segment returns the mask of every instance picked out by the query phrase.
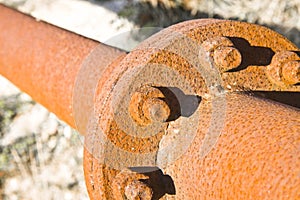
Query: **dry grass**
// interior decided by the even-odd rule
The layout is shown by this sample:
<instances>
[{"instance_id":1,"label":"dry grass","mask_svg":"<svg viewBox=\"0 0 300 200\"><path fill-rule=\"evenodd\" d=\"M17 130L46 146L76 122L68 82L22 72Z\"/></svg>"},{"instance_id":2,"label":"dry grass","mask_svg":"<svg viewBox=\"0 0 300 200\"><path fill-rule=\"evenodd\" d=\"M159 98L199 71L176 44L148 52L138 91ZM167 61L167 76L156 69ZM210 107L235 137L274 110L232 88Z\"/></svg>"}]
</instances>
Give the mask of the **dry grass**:
<instances>
[{"instance_id":1,"label":"dry grass","mask_svg":"<svg viewBox=\"0 0 300 200\"><path fill-rule=\"evenodd\" d=\"M166 26L181 21L194 18L209 17L215 17L219 18L240 20L263 25L270 27L276 31L286 36L297 45L300 46L300 0L231 0L140 0L137 2L144 2L143 6L139 6L143 8L142 16L145 16L148 11L148 20L159 20L160 22L155 24ZM146 2L156 9L147 8L144 3ZM136 20L145 19L145 17L138 16ZM144 25L150 22L148 21L147 23L143 22L144 23L137 22ZM157 10L161 10L163 12L159 14ZM163 23L160 21L166 21Z\"/></svg>"},{"instance_id":2,"label":"dry grass","mask_svg":"<svg viewBox=\"0 0 300 200\"><path fill-rule=\"evenodd\" d=\"M300 30L300 21L297 19L300 15L300 2L297 0L288 0L290 1L282 0L218 0L141 0L141 2L149 2L152 6L156 7L160 4L165 6L167 8L171 8L182 7L185 9L190 11L194 15L198 12L202 12L207 13L211 16L217 14L224 18L235 18L241 20L245 20L253 23L272 24L280 24L284 23L287 27L296 27Z\"/></svg>"}]
</instances>

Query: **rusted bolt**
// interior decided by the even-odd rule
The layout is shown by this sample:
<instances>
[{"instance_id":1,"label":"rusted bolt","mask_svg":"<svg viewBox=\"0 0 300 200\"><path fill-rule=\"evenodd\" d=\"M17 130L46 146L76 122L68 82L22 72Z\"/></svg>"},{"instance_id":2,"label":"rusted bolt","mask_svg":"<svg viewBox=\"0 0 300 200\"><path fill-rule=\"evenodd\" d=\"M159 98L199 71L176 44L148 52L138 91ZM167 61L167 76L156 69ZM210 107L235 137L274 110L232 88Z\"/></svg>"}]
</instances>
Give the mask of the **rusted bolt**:
<instances>
[{"instance_id":1,"label":"rusted bolt","mask_svg":"<svg viewBox=\"0 0 300 200\"><path fill-rule=\"evenodd\" d=\"M292 85L296 84L300 82L300 59L298 55L294 52L290 51L280 51L282 52L278 52L273 56L271 64L267 66L266 70L269 80L274 83L278 85L282 85L283 84L288 85Z\"/></svg>"},{"instance_id":2,"label":"rusted bolt","mask_svg":"<svg viewBox=\"0 0 300 200\"><path fill-rule=\"evenodd\" d=\"M112 188L114 193L114 198L119 200L123 199L132 200L151 200L152 198L153 192L151 188L145 183L141 181L149 178L149 177L143 174L138 173L132 171L128 169L124 169L118 174L115 177L112 184Z\"/></svg>"},{"instance_id":3,"label":"rusted bolt","mask_svg":"<svg viewBox=\"0 0 300 200\"><path fill-rule=\"evenodd\" d=\"M143 111L146 117L152 120L152 121L161 122L166 122L170 115L170 109L166 102L164 100L157 98L149 98L144 102L143 107Z\"/></svg>"},{"instance_id":4,"label":"rusted bolt","mask_svg":"<svg viewBox=\"0 0 300 200\"><path fill-rule=\"evenodd\" d=\"M201 118L197 126L193 127L197 132L188 151L164 169L174 180L174 199L221 199L225 197L232 199L247 199L251 198L278 199L284 196L288 199L298 199L300 188L298 172L299 166L299 110L279 105L243 94L228 92L226 98L225 126L214 150L203 159L199 156L199 148L203 141L203 133L210 127L216 127L216 121L211 121L210 106L204 102L199 110ZM92 52L99 43L73 34L23 15L0 5L0 72L31 95L37 100L70 124L75 127L72 108L74 84L84 58ZM149 46L142 51L133 51L126 55L107 46L101 45L102 52L93 63L93 69L82 79L89 79L96 71L100 71L99 80L95 79L99 93L95 97L99 98L92 107L101 107L100 103L108 100L108 106L111 99L110 93L113 89L121 74L137 66L144 65L149 55L157 43L164 43L163 47L167 47L166 40L176 32L191 37L196 42L202 43L204 37L223 35L240 38L248 38L249 43L279 51L286 49L300 51L291 43L272 31L259 26L239 22L208 19L177 24L146 41ZM139 187L146 190L141 193L150 195L147 191L153 188L153 200L156 193L154 187L144 188L149 183L145 175L131 172L116 174L118 170L102 162L97 155L101 150L96 147L103 144L100 137L93 137L92 148L85 148L84 165L87 186L91 199L111 199L142 198ZM200 74L190 67L190 63L168 51L160 51L153 62L164 64L177 71L179 75L185 77L199 95L207 90ZM288 62L300 60L294 52L287 52L276 55L270 66L256 69L267 69L271 77L274 68L275 76L279 75L279 81L289 79L284 69ZM145 99L150 98L164 99L163 95L156 90L158 95L151 95L151 88L135 96L138 106L132 103L130 107L139 111L130 113L136 119L142 121L144 116L142 105ZM136 143L119 135L113 120L99 120L99 125L109 126L105 135L116 135L117 141L130 145L141 144L146 140ZM245 87L244 81L253 80L253 86L260 84L256 79L264 80L266 74L262 73L250 78L236 76L238 86ZM210 45L214 51L208 51L213 54L218 47L233 47L225 37L219 37L220 41L215 39ZM183 124L188 129L193 119L197 122L197 118L186 118L187 122L178 120L173 124L175 129L177 124ZM111 116L110 109L95 113ZM83 84L82 95L86 95L85 88L89 88L87 83ZM273 85L263 87L269 91L273 90ZM79 113L85 113L85 103ZM286 87L277 87L276 90L286 90ZM111 151L105 145L103 151ZM295 87L293 91L299 91L299 87ZM47 64L47 68L39 67ZM67 50L65 55L61 50ZM107 66L110 62L116 59L113 63ZM118 63L123 57L122 64ZM119 161L116 155L115 162ZM248 68L250 73L253 68ZM286 60L286 54L290 55Z\"/></svg>"},{"instance_id":5,"label":"rusted bolt","mask_svg":"<svg viewBox=\"0 0 300 200\"><path fill-rule=\"evenodd\" d=\"M292 85L299 83L300 83L300 61L298 60L293 60L295 61L290 61L286 63L283 64L282 69L282 75L284 79L285 82Z\"/></svg>"},{"instance_id":6,"label":"rusted bolt","mask_svg":"<svg viewBox=\"0 0 300 200\"><path fill-rule=\"evenodd\" d=\"M202 44L205 50L210 52L213 58L216 65L219 69L221 72L225 72L229 70L233 69L237 67L241 64L242 60L242 58L241 54L238 49L235 48L233 44L228 38L224 37L216 37L216 38L205 40Z\"/></svg>"},{"instance_id":7,"label":"rusted bolt","mask_svg":"<svg viewBox=\"0 0 300 200\"><path fill-rule=\"evenodd\" d=\"M140 125L143 126L147 125L154 122L165 122L168 118L170 114L170 109L168 105L164 100L164 96L160 90L154 87L147 86L143 86L137 91L132 95L129 107L129 112L134 121Z\"/></svg>"},{"instance_id":8,"label":"rusted bolt","mask_svg":"<svg viewBox=\"0 0 300 200\"><path fill-rule=\"evenodd\" d=\"M213 56L215 64L217 65L222 72L229 71L227 70L233 69L237 67L241 64L242 58L241 54L240 53L236 48L232 47L218 47L214 52Z\"/></svg>"},{"instance_id":9,"label":"rusted bolt","mask_svg":"<svg viewBox=\"0 0 300 200\"><path fill-rule=\"evenodd\" d=\"M125 186L125 195L128 200L151 200L152 198L152 192L151 188L149 188L146 184L141 182L142 181L134 180L131 183Z\"/></svg>"}]
</instances>

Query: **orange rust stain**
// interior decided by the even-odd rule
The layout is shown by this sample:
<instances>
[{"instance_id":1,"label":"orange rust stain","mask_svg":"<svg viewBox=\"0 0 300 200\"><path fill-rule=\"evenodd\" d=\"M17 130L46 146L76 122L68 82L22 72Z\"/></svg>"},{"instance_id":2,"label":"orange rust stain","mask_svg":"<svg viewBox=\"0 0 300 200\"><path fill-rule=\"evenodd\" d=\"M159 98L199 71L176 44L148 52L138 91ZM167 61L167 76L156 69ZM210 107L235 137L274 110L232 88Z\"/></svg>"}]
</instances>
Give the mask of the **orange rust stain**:
<instances>
[{"instance_id":1,"label":"orange rust stain","mask_svg":"<svg viewBox=\"0 0 300 200\"><path fill-rule=\"evenodd\" d=\"M72 101L75 82L77 74L86 56L98 45L102 45L104 50L108 51L113 48L92 40L43 22L37 21L33 18L25 15L1 5L0 6L0 73L11 81L22 90L32 96L38 102L42 104L73 127L75 127L74 120L72 114ZM106 59L111 56L104 53L103 56ZM103 58L98 58L100 63ZM119 52L115 51L116 55Z\"/></svg>"},{"instance_id":2,"label":"orange rust stain","mask_svg":"<svg viewBox=\"0 0 300 200\"><path fill-rule=\"evenodd\" d=\"M221 60L217 66L222 80L222 88L231 87L226 92L226 110L224 127L216 145L209 154L202 158L198 155L206 132L209 126L218 122L212 121L212 103L207 99L201 102L198 111L201 117L198 124L196 136L187 152L180 158L161 170L172 177L176 190L175 195L168 197L178 199L252 199L299 199L300 183L299 172L300 166L300 129L299 110L243 94L233 92L241 88L252 90L299 91L299 85L295 84L281 85L269 79L268 68L272 67L272 56L281 51L299 51L296 46L275 32L260 26L239 22L207 19L190 21L171 26L142 43L136 51L129 53L126 57L123 52L108 47L97 42L42 22L38 22L31 18L0 5L0 72L19 87L75 128L72 110L73 93L76 77L85 58L98 45L109 53L102 56L118 60L110 65L101 66L101 57L99 60L100 66L93 66L92 71L100 67L105 67L102 78L98 82L95 99L95 108L98 114L105 115L104 120L99 122L99 127L105 127L106 135L118 145L127 148L134 145L142 149L151 145L148 140L137 140L133 141L119 130L114 120L114 114L108 108L102 109L102 103L108 99L108 106L112 103L111 91L115 84L126 71L147 63L154 63L163 64L175 70L187 80L195 94L202 96L208 93L208 88L202 74L192 68L193 63L189 62L184 56L168 51L172 45L177 45L178 53L189 55L189 49L180 49L180 44L164 43L177 32L186 36L196 43L200 44L213 38L224 37L229 38L242 57L241 64L245 68L229 72L224 72ZM85 148L84 166L87 188L91 199L114 199L115 179L119 171L103 164ZM290 83L294 83L299 80L284 70L284 78ZM169 82L173 87L179 79L173 77ZM298 66L286 66L293 69L293 74L298 73ZM158 43L162 49L157 48ZM126 191L129 196L131 191ZM161 199L167 199L166 195Z\"/></svg>"},{"instance_id":3,"label":"orange rust stain","mask_svg":"<svg viewBox=\"0 0 300 200\"><path fill-rule=\"evenodd\" d=\"M225 125L217 144L211 152L204 158L199 157L200 148L205 134L211 122L211 102L205 101L201 102L199 112L201 117L197 127L198 133L189 150L179 159L162 170L173 178L176 189L176 196L165 195L162 199L170 198L179 199L247 199L251 198L256 199L266 198L277 199L283 196L292 199L298 198L300 189L299 168L299 135L300 129L299 110L242 94L233 93L241 88L256 90L256 89L269 91L274 90L299 91L299 85L290 85L283 88L268 79L266 70L275 52L284 50L297 51L297 47L277 33L260 26L240 22L217 20L193 20L169 27L142 43L139 48L126 56L120 63L116 70L111 71L111 80L99 81L109 89L124 72L146 63L156 63L163 64L175 70L186 78L197 95L203 96L208 90L202 75L191 67L191 63L182 56L184 50L178 50L181 54L177 54L169 51L171 45L176 45L179 49L181 44L171 43L162 44L178 31L199 44L211 38L221 37L238 38L233 40L234 45L237 45L243 59L241 64L248 64L247 68L233 72L224 72L221 66L217 66L221 72L222 82L222 87L231 86L226 97L227 103ZM93 179L88 178L87 185L89 193L93 195L94 199L98 199L97 191L90 183L98 182L100 187L106 191L107 199L112 198L112 187L110 183L114 180L114 176L106 176L106 183L99 181L112 169L97 160L90 152L85 151L85 164L94 167L85 174ZM266 57L256 62L257 49L266 53ZM97 99L100 103L105 97L98 91ZM111 124L112 120L104 120L99 124ZM146 148L143 143L133 143L138 147ZM174 85L177 80L170 80L170 85ZM103 170L101 175L97 173L98 168ZM124 145L123 141L121 136L119 143ZM106 110L112 119L114 114L109 114Z\"/></svg>"}]
</instances>

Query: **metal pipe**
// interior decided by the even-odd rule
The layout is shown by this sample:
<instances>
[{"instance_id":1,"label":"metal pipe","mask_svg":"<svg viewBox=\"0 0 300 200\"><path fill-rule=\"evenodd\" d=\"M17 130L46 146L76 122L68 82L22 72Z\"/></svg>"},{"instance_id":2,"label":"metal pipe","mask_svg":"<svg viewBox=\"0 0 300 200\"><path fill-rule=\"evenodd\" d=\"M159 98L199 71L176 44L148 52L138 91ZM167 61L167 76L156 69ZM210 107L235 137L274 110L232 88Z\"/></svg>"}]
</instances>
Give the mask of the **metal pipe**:
<instances>
[{"instance_id":1,"label":"metal pipe","mask_svg":"<svg viewBox=\"0 0 300 200\"><path fill-rule=\"evenodd\" d=\"M95 48L102 49L103 55L98 58L98 65L90 70L98 71L102 68L106 67L107 63L114 61L120 55L125 55L122 51L116 49L100 43L41 21L38 21L31 17L1 5L0 6L0 73L29 95L35 100L40 103L53 112L61 119L73 127L76 127L73 117L73 95L76 78L84 60Z\"/></svg>"},{"instance_id":2,"label":"metal pipe","mask_svg":"<svg viewBox=\"0 0 300 200\"><path fill-rule=\"evenodd\" d=\"M176 198L181 199L280 199L284 198L289 199L295 199L299 198L300 184L300 153L299 149L300 139L300 113L298 109L282 105L269 101L260 98L252 97L246 94L236 94L232 93L227 95L226 100L227 100L225 125L216 145L210 153L202 159L197 155L198 148L202 145L203 141L199 132L199 138L195 139L189 151L166 170L166 173L172 177L177 177L174 184L181 189L177 191ZM204 115L199 124L210 123ZM201 131L205 130L205 124ZM196 180L196 184L191 184Z\"/></svg>"},{"instance_id":3,"label":"metal pipe","mask_svg":"<svg viewBox=\"0 0 300 200\"><path fill-rule=\"evenodd\" d=\"M85 148L84 166L88 191L91 199L123 199L119 197L125 194L126 188L131 187L132 183L131 179L137 180L142 179L151 180L147 182L152 191L153 199L175 199L283 199L298 199L300 194L300 152L299 148L300 140L300 110L242 93L229 93L226 97L225 123L217 143L210 152L204 158L200 154L206 132L211 123L210 107L203 103L201 110L201 118L198 124L198 132L186 153L176 160L171 160L167 166L156 171L143 173L144 177L136 177L135 172L121 172L114 170L109 166L100 162L97 154ZM178 151L175 141L173 151ZM114 159L115 154L106 154ZM135 181L137 188L139 183Z\"/></svg>"},{"instance_id":4,"label":"metal pipe","mask_svg":"<svg viewBox=\"0 0 300 200\"><path fill-rule=\"evenodd\" d=\"M272 70L279 71L282 63L299 60L295 52L299 51L293 44L275 32L260 26L238 22L222 20L205 19L184 22L165 29L142 43L125 57L117 68L124 69L123 75L118 75L119 69L110 74L111 79L101 85L112 89L108 94L99 89L96 98L96 113L105 113L105 116L96 115L98 130L90 135L85 148L84 166L87 186L91 199L120 199L124 198L157 199L275 199L285 198L290 199L298 199L300 190L299 167L300 166L299 147L300 132L299 109L281 105L243 94L236 94L237 91L245 90L286 91L300 91L299 85L286 83L279 77L274 82ZM170 112L166 110L164 104L154 103L151 109L155 107L164 114L173 113L169 122L162 123L160 128L147 115L149 108L149 100L156 103L155 98L167 102ZM201 103L192 115L184 115L185 108L189 108L192 103L189 99L194 96L194 101L201 97ZM126 168L138 165L138 170L129 172ZM158 166L152 174L147 166ZM138 188L145 188L145 181L148 187L141 192ZM187 106L184 102L190 102Z\"/></svg>"},{"instance_id":5,"label":"metal pipe","mask_svg":"<svg viewBox=\"0 0 300 200\"><path fill-rule=\"evenodd\" d=\"M79 115L81 130L96 131L94 135L86 135L85 157L84 164L87 187L91 199L121 199L126 197L130 199L156 199L169 197L175 199L220 199L224 198L237 199L278 199L282 198L293 199L299 198L300 184L299 171L300 167L299 136L300 131L299 110L242 94L235 93L242 88L253 90L300 92L298 81L299 59L299 49L283 37L263 27L245 23L221 20L199 20L186 22L167 28L144 42L127 55L121 51L34 19L0 5L0 73L75 128L74 118ZM157 165L161 168L156 173L128 172L127 167L136 167L136 163L144 169L142 164ZM191 103L201 103L188 112L177 105L190 109ZM79 103L73 113L73 98ZM146 136L133 135L137 129ZM95 123L89 128L90 115ZM84 59L98 47L99 51ZM76 96L75 90L83 95ZM154 157L144 157L153 153ZM88 106L84 105L88 99Z\"/></svg>"}]
</instances>

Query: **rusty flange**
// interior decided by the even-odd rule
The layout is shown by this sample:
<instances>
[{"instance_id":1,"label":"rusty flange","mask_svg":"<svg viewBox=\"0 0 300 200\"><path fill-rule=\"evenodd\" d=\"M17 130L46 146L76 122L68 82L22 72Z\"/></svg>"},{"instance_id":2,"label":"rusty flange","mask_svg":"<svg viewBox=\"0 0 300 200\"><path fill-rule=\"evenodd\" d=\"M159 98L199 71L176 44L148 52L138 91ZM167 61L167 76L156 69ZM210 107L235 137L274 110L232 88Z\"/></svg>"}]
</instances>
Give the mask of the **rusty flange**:
<instances>
[{"instance_id":1,"label":"rusty flange","mask_svg":"<svg viewBox=\"0 0 300 200\"><path fill-rule=\"evenodd\" d=\"M172 26L160 32L142 43L127 55L121 51L44 23L4 7L0 5L0 72L18 86L85 135L84 169L88 191L91 199L267 199L299 199L300 139L300 125L298 109L254 97L242 91L276 91L299 92L299 49L282 36L264 27L241 22L207 19L189 21Z\"/></svg>"},{"instance_id":2,"label":"rusty flange","mask_svg":"<svg viewBox=\"0 0 300 200\"><path fill-rule=\"evenodd\" d=\"M190 21L171 26L146 40L130 53L113 69L109 67L106 74L111 79L99 80L95 97L96 104L94 120L97 124L97 130L90 128L91 140L85 144L85 171L88 190L92 199L116 199L113 183L122 171L128 167L139 167L141 174L150 173L142 166L159 166L163 174L169 175L174 186L174 191L157 190L151 192L155 199L215 199L278 198L283 195L293 199L299 195L299 163L299 141L300 123L298 110L235 92L247 90L282 91L300 91L297 47L280 35L264 27L240 22L208 19ZM291 52L292 56L279 56L283 52ZM142 194L135 199L149 199ZM189 96L194 98L186 104ZM184 105L195 105L192 109ZM141 188L137 185L127 188ZM127 194L123 193L124 200ZM190 114L185 114L188 109Z\"/></svg>"}]
</instances>

